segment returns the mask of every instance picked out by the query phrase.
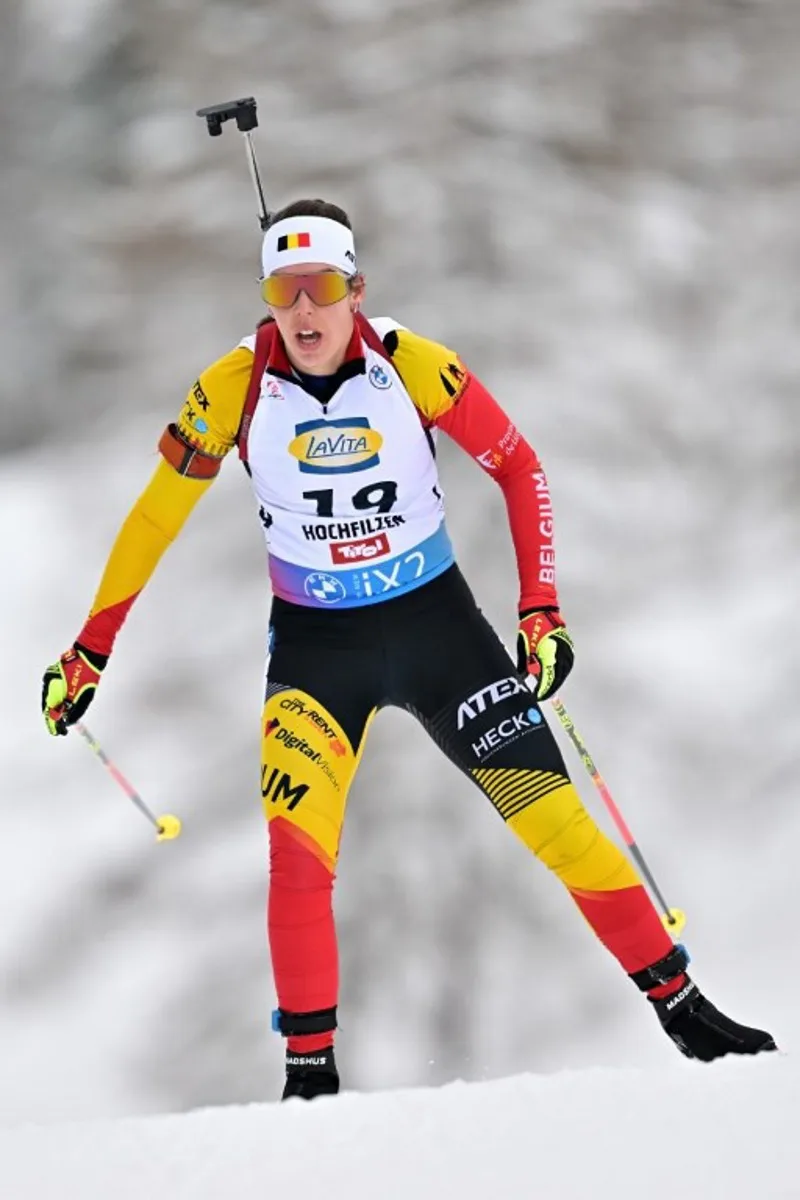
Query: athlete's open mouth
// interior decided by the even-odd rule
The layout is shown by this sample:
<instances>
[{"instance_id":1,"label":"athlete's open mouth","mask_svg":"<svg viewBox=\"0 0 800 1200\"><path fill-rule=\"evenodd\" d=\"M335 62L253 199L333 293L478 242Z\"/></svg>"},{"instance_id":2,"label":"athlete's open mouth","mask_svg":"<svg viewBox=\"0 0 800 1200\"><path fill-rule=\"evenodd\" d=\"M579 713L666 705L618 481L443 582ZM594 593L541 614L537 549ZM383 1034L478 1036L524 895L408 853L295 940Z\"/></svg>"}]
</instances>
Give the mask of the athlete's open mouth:
<instances>
[{"instance_id":1,"label":"athlete's open mouth","mask_svg":"<svg viewBox=\"0 0 800 1200\"><path fill-rule=\"evenodd\" d=\"M295 336L300 346L307 349L316 347L320 343L322 336L320 331L308 330L298 332Z\"/></svg>"}]
</instances>

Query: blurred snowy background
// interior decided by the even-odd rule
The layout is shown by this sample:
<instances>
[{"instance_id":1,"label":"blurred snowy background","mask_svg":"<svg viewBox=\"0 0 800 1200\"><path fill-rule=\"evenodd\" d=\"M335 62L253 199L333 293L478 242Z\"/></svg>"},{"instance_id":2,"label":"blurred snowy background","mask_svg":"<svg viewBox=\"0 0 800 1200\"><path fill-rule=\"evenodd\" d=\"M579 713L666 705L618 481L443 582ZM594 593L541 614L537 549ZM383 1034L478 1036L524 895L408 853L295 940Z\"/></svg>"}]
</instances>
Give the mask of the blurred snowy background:
<instances>
[{"instance_id":1,"label":"blurred snowy background","mask_svg":"<svg viewBox=\"0 0 800 1200\"><path fill-rule=\"evenodd\" d=\"M258 787L258 739L268 595L262 538L243 471L232 459L131 615L88 723L157 811L176 811L185 821L181 841L161 846L78 738L48 739L38 713L41 672L80 629L116 529L155 466L155 442L200 370L251 330L258 316L258 230L243 154L234 131L213 142L193 113L198 106L253 93L260 103L259 153L272 205L309 193L344 203L355 222L373 315L389 315L456 348L509 409L545 461L556 507L562 602L577 643L577 668L563 695L672 903L685 907L697 981L733 1016L769 1025L786 1048L798 1042L797 869L799 501L800 7L792 0L148 0L6 0L0 8L0 521L8 573L0 598L6 678L0 734L0 1120L98 1117L274 1098L282 1069L282 1042L267 1031L273 994L264 930L266 847ZM351 802L337 887L343 971L340 1055L346 1086L367 1089L599 1064L672 1063L675 1054L635 990L600 948L564 894L405 715L385 712L375 725ZM457 451L442 451L452 534L481 604L509 641L515 632L516 575L499 492ZM565 750L587 802L598 810L579 763Z\"/></svg>"}]
</instances>

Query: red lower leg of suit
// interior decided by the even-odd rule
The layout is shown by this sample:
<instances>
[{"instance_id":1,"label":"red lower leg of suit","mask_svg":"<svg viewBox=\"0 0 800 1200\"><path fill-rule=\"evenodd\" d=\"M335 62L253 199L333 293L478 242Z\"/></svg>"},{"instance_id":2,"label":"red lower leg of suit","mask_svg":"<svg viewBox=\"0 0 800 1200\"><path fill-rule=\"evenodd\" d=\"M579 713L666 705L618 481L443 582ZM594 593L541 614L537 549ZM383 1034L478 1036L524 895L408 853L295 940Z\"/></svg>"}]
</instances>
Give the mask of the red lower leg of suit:
<instances>
[{"instance_id":1,"label":"red lower leg of suit","mask_svg":"<svg viewBox=\"0 0 800 1200\"><path fill-rule=\"evenodd\" d=\"M280 1009L295 1013L313 1012L334 1007L338 997L338 955L332 905L333 872L301 841L290 823L278 818L270 823L270 886L268 908L268 929L273 968ZM288 1037L289 1051L305 1053L323 1049L333 1043L333 1032Z\"/></svg>"},{"instance_id":2,"label":"red lower leg of suit","mask_svg":"<svg viewBox=\"0 0 800 1200\"><path fill-rule=\"evenodd\" d=\"M657 962L671 952L673 944L643 885L605 892L594 892L569 889L579 908L599 939L618 960L627 973L631 974ZM682 973L674 980L649 990L648 995L656 1000L679 990L686 981Z\"/></svg>"},{"instance_id":3,"label":"red lower leg of suit","mask_svg":"<svg viewBox=\"0 0 800 1200\"><path fill-rule=\"evenodd\" d=\"M336 1006L338 998L338 956L332 905L333 872L300 840L290 823L277 819L270 824L271 874L268 913L268 925L273 967L280 1009L303 1014ZM568 890L600 940L629 974L663 959L674 947L643 885L608 891ZM333 1032L287 1038L292 1052L313 1052L333 1043ZM683 974L667 984L652 989L648 994L657 999L680 989L685 981Z\"/></svg>"}]
</instances>

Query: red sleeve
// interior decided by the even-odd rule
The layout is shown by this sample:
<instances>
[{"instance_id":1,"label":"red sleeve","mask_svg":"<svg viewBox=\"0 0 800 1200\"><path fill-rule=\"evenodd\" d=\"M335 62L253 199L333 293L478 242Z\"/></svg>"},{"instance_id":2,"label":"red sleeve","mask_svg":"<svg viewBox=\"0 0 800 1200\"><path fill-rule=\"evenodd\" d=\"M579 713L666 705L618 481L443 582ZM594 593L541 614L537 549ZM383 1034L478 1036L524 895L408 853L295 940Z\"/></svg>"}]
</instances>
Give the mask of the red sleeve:
<instances>
[{"instance_id":1,"label":"red sleeve","mask_svg":"<svg viewBox=\"0 0 800 1200\"><path fill-rule=\"evenodd\" d=\"M544 606L558 606L555 578L555 562L552 507L547 479L535 452L491 394L474 376L470 375L458 401L434 422L477 462L501 486L508 511L511 534L516 554L520 583L519 611Z\"/></svg>"}]
</instances>

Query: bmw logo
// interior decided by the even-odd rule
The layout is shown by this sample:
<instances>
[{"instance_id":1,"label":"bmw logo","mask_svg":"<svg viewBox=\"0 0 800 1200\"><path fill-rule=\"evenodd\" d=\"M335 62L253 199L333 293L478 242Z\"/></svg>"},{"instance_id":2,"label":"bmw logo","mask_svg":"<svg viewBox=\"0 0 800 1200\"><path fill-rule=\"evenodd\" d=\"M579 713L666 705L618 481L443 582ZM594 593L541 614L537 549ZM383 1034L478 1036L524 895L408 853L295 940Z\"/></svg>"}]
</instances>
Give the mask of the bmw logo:
<instances>
[{"instance_id":1,"label":"bmw logo","mask_svg":"<svg viewBox=\"0 0 800 1200\"><path fill-rule=\"evenodd\" d=\"M370 369L369 376L370 381L375 388L382 390L391 387L391 378L385 369L377 363Z\"/></svg>"},{"instance_id":2,"label":"bmw logo","mask_svg":"<svg viewBox=\"0 0 800 1200\"><path fill-rule=\"evenodd\" d=\"M322 604L334 604L344 599L347 594L346 589L339 579L333 576L322 572L313 572L307 576L304 586L306 595Z\"/></svg>"}]
</instances>

